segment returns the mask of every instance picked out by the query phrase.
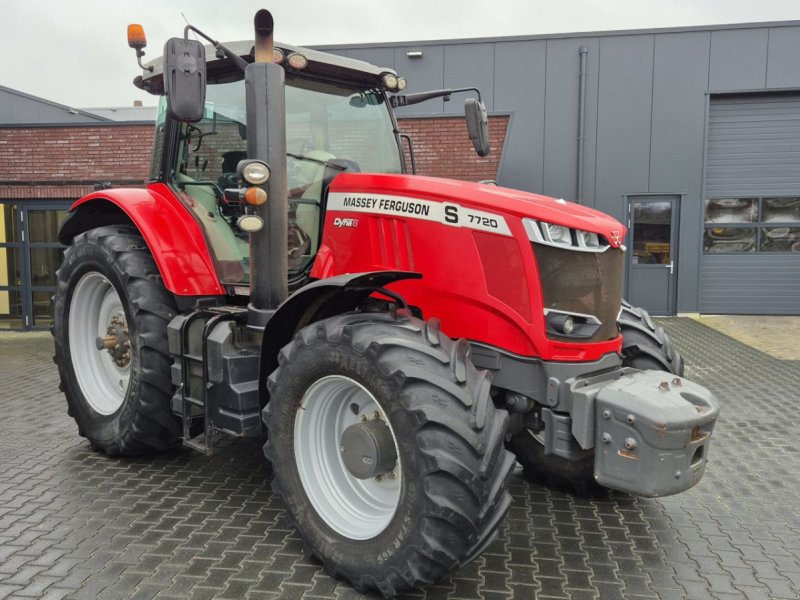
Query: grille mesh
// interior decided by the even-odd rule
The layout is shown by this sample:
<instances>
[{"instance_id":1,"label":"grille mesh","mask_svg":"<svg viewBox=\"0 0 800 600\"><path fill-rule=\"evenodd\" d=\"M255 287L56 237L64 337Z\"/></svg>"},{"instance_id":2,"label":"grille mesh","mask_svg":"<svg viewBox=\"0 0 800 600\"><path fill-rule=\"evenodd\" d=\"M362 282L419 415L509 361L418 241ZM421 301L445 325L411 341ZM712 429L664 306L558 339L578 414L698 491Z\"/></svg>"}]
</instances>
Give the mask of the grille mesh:
<instances>
[{"instance_id":1,"label":"grille mesh","mask_svg":"<svg viewBox=\"0 0 800 600\"><path fill-rule=\"evenodd\" d=\"M622 275L624 254L622 250L610 248L603 253L583 252L532 243L538 266L542 285L544 307L555 310L592 315L598 318L603 324L589 341L597 342L616 338L619 334L616 320L621 304ZM567 341L576 341L575 338L561 337L549 334L550 337Z\"/></svg>"}]
</instances>

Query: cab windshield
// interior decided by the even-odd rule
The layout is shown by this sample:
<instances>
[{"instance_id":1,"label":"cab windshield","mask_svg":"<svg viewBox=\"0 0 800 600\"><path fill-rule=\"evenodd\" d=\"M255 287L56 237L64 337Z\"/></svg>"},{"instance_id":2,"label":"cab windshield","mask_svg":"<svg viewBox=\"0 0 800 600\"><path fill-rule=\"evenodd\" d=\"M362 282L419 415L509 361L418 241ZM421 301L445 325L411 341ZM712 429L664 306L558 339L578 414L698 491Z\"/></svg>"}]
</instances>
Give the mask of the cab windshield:
<instances>
[{"instance_id":1,"label":"cab windshield","mask_svg":"<svg viewBox=\"0 0 800 600\"><path fill-rule=\"evenodd\" d=\"M397 140L389 111L380 92L366 91L286 75L286 124L289 215L288 248L290 279L303 277L309 270L320 244L323 194L323 180L343 171L382 173L400 173L402 169ZM236 220L245 211L243 206L225 202L222 189L238 187L235 173L238 162L246 157L247 141L244 80L208 85L204 118L200 122L181 125L176 163L170 176L170 182L184 203L194 214L203 227L214 255L221 282L230 285L245 285L249 283L249 236L235 227ZM164 101L163 97L158 119L164 119Z\"/></svg>"}]
</instances>

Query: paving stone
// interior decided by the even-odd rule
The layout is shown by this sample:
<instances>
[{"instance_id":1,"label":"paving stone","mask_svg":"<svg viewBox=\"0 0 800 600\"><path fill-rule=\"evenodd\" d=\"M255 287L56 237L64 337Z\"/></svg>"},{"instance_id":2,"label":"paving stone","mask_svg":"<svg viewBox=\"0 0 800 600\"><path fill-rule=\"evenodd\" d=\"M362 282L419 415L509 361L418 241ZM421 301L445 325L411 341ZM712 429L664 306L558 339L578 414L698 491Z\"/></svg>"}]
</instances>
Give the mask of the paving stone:
<instances>
[{"instance_id":1,"label":"paving stone","mask_svg":"<svg viewBox=\"0 0 800 600\"><path fill-rule=\"evenodd\" d=\"M228 443L211 458L180 449L150 458L114 460L92 452L67 414L51 359L52 340L48 335L0 332L0 587L0 598L215 598L341 600L378 598L374 594L360 595L304 557L299 537L289 530L281 501L268 488L270 473L258 442ZM710 388L723 403L704 481L687 493L660 499L635 498L615 493L589 500L528 484L517 472L509 483L513 501L506 524L482 557L441 584L408 595L403 599L454 600L517 598L659 598L663 600L722 598L798 598L800 591L800 465L796 440L800 438L800 423L792 417L800 404L800 362L771 357L690 319L660 319L687 360L687 376Z\"/></svg>"}]
</instances>

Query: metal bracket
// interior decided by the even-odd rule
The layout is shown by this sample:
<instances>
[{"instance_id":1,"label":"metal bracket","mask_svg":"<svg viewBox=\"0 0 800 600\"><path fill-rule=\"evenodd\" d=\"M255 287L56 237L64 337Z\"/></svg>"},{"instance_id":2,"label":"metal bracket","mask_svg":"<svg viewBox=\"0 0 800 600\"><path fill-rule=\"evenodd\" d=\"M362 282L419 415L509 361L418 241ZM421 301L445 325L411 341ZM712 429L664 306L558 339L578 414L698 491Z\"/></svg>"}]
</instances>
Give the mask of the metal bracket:
<instances>
[{"instance_id":1,"label":"metal bracket","mask_svg":"<svg viewBox=\"0 0 800 600\"><path fill-rule=\"evenodd\" d=\"M211 333L218 324L224 321L234 320L241 324L247 322L247 311L244 307L222 306L218 307L197 307L195 311L187 317L181 325L180 332L181 382L179 390L181 394L181 413L183 436L183 444L208 456L213 455L215 429L213 423L210 404L208 400L208 390L210 386L208 367L208 339ZM200 357L190 356L188 335L190 326L193 322L204 318L206 319L203 329L201 341L201 352ZM190 387L190 364L200 362L202 375L199 397L192 397ZM192 407L201 408L203 412L204 432L196 437L191 437L191 426L195 415L192 414Z\"/></svg>"}]
</instances>

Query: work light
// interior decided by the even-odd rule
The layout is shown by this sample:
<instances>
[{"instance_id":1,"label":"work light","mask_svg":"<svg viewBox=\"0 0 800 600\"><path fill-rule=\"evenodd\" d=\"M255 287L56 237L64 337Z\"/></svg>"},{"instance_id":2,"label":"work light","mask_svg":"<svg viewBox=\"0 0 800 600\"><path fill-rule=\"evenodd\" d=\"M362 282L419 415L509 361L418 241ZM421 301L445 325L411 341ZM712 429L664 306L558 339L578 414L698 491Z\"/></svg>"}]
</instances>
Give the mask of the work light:
<instances>
[{"instance_id":1,"label":"work light","mask_svg":"<svg viewBox=\"0 0 800 600\"><path fill-rule=\"evenodd\" d=\"M266 183L270 177L270 168L265 162L257 160L245 160L240 162L238 166L239 176L243 181L250 185L260 186Z\"/></svg>"}]
</instances>

